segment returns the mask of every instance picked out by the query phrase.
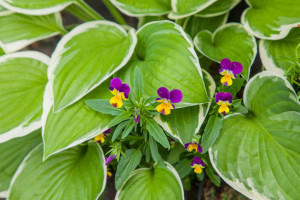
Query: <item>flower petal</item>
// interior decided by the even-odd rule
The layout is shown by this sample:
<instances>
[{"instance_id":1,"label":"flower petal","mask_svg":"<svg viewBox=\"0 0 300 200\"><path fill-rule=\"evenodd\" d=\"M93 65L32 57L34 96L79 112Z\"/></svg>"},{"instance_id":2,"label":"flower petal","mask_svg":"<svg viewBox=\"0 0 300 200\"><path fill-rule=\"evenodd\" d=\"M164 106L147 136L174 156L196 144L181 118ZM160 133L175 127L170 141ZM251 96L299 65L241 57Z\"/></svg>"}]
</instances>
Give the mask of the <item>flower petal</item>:
<instances>
[{"instance_id":1,"label":"flower petal","mask_svg":"<svg viewBox=\"0 0 300 200\"><path fill-rule=\"evenodd\" d=\"M198 164L198 165L202 163L203 163L201 159L202 158L197 157L193 157L193 162L194 164Z\"/></svg>"},{"instance_id":2,"label":"flower petal","mask_svg":"<svg viewBox=\"0 0 300 200\"><path fill-rule=\"evenodd\" d=\"M121 85L120 88L119 92L123 92L126 99L127 97L128 99L128 95L130 91L130 87L126 84L125 83Z\"/></svg>"},{"instance_id":3,"label":"flower petal","mask_svg":"<svg viewBox=\"0 0 300 200\"><path fill-rule=\"evenodd\" d=\"M225 93L223 93L223 101L227 101L231 103L232 103L232 101L233 97L231 93L227 92Z\"/></svg>"},{"instance_id":4,"label":"flower petal","mask_svg":"<svg viewBox=\"0 0 300 200\"><path fill-rule=\"evenodd\" d=\"M111 133L111 129L106 129L108 130L104 131L104 133Z\"/></svg>"},{"instance_id":5,"label":"flower petal","mask_svg":"<svg viewBox=\"0 0 300 200\"><path fill-rule=\"evenodd\" d=\"M107 165L115 158L116 158L117 155L111 155L107 158L106 159L105 165Z\"/></svg>"},{"instance_id":6,"label":"flower petal","mask_svg":"<svg viewBox=\"0 0 300 200\"><path fill-rule=\"evenodd\" d=\"M108 89L112 90L111 89L111 87L113 88L117 90L117 91L121 91L120 90L122 83L121 79L120 79L117 77L116 77L114 78L110 81L110 85L112 86Z\"/></svg>"},{"instance_id":7,"label":"flower petal","mask_svg":"<svg viewBox=\"0 0 300 200\"><path fill-rule=\"evenodd\" d=\"M173 103L177 103L181 102L182 98L183 98L183 94L182 94L181 90L177 89L175 89L171 91L170 94L170 101Z\"/></svg>"},{"instance_id":8,"label":"flower petal","mask_svg":"<svg viewBox=\"0 0 300 200\"><path fill-rule=\"evenodd\" d=\"M242 64L238 62L232 62L232 69L230 70L234 73L233 74L237 75L235 74L240 74L242 72L243 68Z\"/></svg>"},{"instance_id":9,"label":"flower petal","mask_svg":"<svg viewBox=\"0 0 300 200\"><path fill-rule=\"evenodd\" d=\"M215 99L217 103L221 100L221 102L223 98L222 98L223 96L223 92L220 92L216 94Z\"/></svg>"},{"instance_id":10,"label":"flower petal","mask_svg":"<svg viewBox=\"0 0 300 200\"><path fill-rule=\"evenodd\" d=\"M138 116L134 116L135 123L138 124L140 121L140 115L136 115Z\"/></svg>"},{"instance_id":11,"label":"flower petal","mask_svg":"<svg viewBox=\"0 0 300 200\"><path fill-rule=\"evenodd\" d=\"M220 64L223 69L230 70L231 68L231 61L227 58L225 58L221 60Z\"/></svg>"},{"instance_id":12,"label":"flower petal","mask_svg":"<svg viewBox=\"0 0 300 200\"><path fill-rule=\"evenodd\" d=\"M165 87L161 87L157 90L157 94L162 98L164 98L168 100L170 99L170 94L169 90Z\"/></svg>"}]
</instances>

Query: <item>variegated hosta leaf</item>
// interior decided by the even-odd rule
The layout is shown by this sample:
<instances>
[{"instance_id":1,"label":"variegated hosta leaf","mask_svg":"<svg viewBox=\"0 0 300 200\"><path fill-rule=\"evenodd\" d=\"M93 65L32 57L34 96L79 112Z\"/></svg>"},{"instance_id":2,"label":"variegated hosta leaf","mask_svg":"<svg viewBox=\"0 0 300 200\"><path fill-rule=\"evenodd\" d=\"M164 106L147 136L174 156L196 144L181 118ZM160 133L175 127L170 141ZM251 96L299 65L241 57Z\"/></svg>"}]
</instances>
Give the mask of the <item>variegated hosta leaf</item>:
<instances>
[{"instance_id":1,"label":"variegated hosta leaf","mask_svg":"<svg viewBox=\"0 0 300 200\"><path fill-rule=\"evenodd\" d=\"M239 114L228 115L224 120L220 135L216 142L210 150L210 157L211 161L219 175L230 185L237 190L252 199L258 200L263 199L286 199L291 200L300 199L300 150L299 146L300 142L300 106L293 89L289 82L283 76L267 71L259 74L252 78L245 87L243 100L245 105L249 110L249 114L245 115Z\"/></svg>"},{"instance_id":2,"label":"variegated hosta leaf","mask_svg":"<svg viewBox=\"0 0 300 200\"><path fill-rule=\"evenodd\" d=\"M95 141L90 141L88 144L80 145L67 150L56 155L44 162L42 161L43 155L43 147L41 144L31 152L21 164L13 178L9 193L9 200L26 200L55 199L70 199L74 200L93 199L97 199L103 191L106 183L106 171L105 158L101 148Z\"/></svg>"},{"instance_id":3,"label":"variegated hosta leaf","mask_svg":"<svg viewBox=\"0 0 300 200\"><path fill-rule=\"evenodd\" d=\"M29 51L25 52L21 52L0 56L0 143L5 142L16 137L20 137L30 133L35 130L41 127L41 120L44 90L47 83L47 66L50 60L47 56L38 52Z\"/></svg>"},{"instance_id":4,"label":"variegated hosta leaf","mask_svg":"<svg viewBox=\"0 0 300 200\"><path fill-rule=\"evenodd\" d=\"M205 119L210 107L210 103L206 103L195 106L172 110L170 115L160 115L154 118L164 129L166 131L172 136L178 139L183 145L192 141L194 134L198 132L201 126ZM210 97L212 98L214 94L216 87L214 80L208 72L202 69L203 72L205 85Z\"/></svg>"},{"instance_id":5,"label":"variegated hosta leaf","mask_svg":"<svg viewBox=\"0 0 300 200\"><path fill-rule=\"evenodd\" d=\"M144 0L140 1L134 0L110 0L112 4L118 8L120 10L127 15L132 16L150 16L163 15L169 13L171 10L171 0Z\"/></svg>"},{"instance_id":6,"label":"variegated hosta leaf","mask_svg":"<svg viewBox=\"0 0 300 200\"><path fill-rule=\"evenodd\" d=\"M241 24L234 23L230 23L222 26L215 31L213 35L210 31L202 31L197 34L194 40L194 43L196 47L202 54L211 59L219 63L223 58L228 58L232 61L236 61L242 63L243 67L242 75L247 79L249 78L250 70L252 63L253 63L257 53L257 47L256 42L254 36L248 33Z\"/></svg>"},{"instance_id":7,"label":"variegated hosta leaf","mask_svg":"<svg viewBox=\"0 0 300 200\"><path fill-rule=\"evenodd\" d=\"M250 8L246 9L243 14L241 20L247 30L248 30L258 38L267 39L277 40L286 37L286 36L292 27L296 27L299 22L300 24L300 1L296 0L263 0L265 1L257 0L247 0L246 2L249 4Z\"/></svg>"},{"instance_id":8,"label":"variegated hosta leaf","mask_svg":"<svg viewBox=\"0 0 300 200\"><path fill-rule=\"evenodd\" d=\"M40 40L54 36L65 32L64 28L63 28L60 14L58 13L48 15L38 16L32 16L14 13L8 13L3 16L0 10L0 27L3 27L0 32L0 45L6 53L17 51L34 42Z\"/></svg>"},{"instance_id":9,"label":"variegated hosta leaf","mask_svg":"<svg viewBox=\"0 0 300 200\"><path fill-rule=\"evenodd\" d=\"M268 70L277 72L283 75L283 74L289 70L289 74L294 72L298 70L299 71L300 71L299 67L297 64L298 59L297 52L297 48L300 43L300 31L299 26L295 28L291 29L290 34L289 32L288 36L283 39L279 40L261 40L260 43L259 47L260 51L260 56L263 64L266 69ZM292 68L290 67L295 66Z\"/></svg>"},{"instance_id":10,"label":"variegated hosta leaf","mask_svg":"<svg viewBox=\"0 0 300 200\"><path fill-rule=\"evenodd\" d=\"M126 181L120 190L119 189L116 195L115 200L124 200L135 199L152 200L150 199L161 200L171 199L174 200L184 200L184 193L183 188L180 177L174 168L170 164L166 162L166 168L161 167L157 164L152 168L143 168L135 170Z\"/></svg>"},{"instance_id":11,"label":"variegated hosta leaf","mask_svg":"<svg viewBox=\"0 0 300 200\"><path fill-rule=\"evenodd\" d=\"M44 101L43 126L44 155L44 159L48 158L52 154L59 152L63 150L77 145L81 143L94 137L104 131L107 130L107 126L113 117L112 115L106 115L95 111L85 104L85 100L90 99L109 99L112 95L109 89L109 80L108 80L99 86L90 93L80 100L68 107L64 109L57 113L53 112L53 102L51 92L50 84L47 85L45 93Z\"/></svg>"},{"instance_id":12,"label":"variegated hosta leaf","mask_svg":"<svg viewBox=\"0 0 300 200\"><path fill-rule=\"evenodd\" d=\"M144 95L153 96L157 94L157 89L164 86L171 90L176 88L181 90L183 94L183 98L182 103L177 104L177 107L196 105L201 103L205 103L209 101L206 92L202 77L202 74L199 62L192 43L184 32L181 27L176 24L169 21L157 21L145 25L137 32L138 42L135 49L135 53L132 58L124 68L118 72L117 76L129 85L133 85L134 73L136 67L139 67L143 76L144 86Z\"/></svg>"},{"instance_id":13,"label":"variegated hosta leaf","mask_svg":"<svg viewBox=\"0 0 300 200\"><path fill-rule=\"evenodd\" d=\"M172 19L184 18L192 15L202 10L203 10L218 0L172 0L172 11L169 15L168 17Z\"/></svg>"},{"instance_id":14,"label":"variegated hosta leaf","mask_svg":"<svg viewBox=\"0 0 300 200\"><path fill-rule=\"evenodd\" d=\"M13 13L13 12L0 5L0 16L6 15L12 13Z\"/></svg>"},{"instance_id":15,"label":"variegated hosta leaf","mask_svg":"<svg viewBox=\"0 0 300 200\"><path fill-rule=\"evenodd\" d=\"M9 141L0 144L0 161L1 159L0 165L0 198L3 197L7 198L8 193L8 189L13 176L17 170L17 169L25 157L31 150L37 146L37 145L42 143L41 131L40 129L36 131L23 137L15 138ZM3 193L7 193L7 195L1 195L1 194L5 194Z\"/></svg>"},{"instance_id":16,"label":"variegated hosta leaf","mask_svg":"<svg viewBox=\"0 0 300 200\"><path fill-rule=\"evenodd\" d=\"M53 84L54 104L54 108L55 112L60 110L72 104L77 101L108 78L110 76L124 66L130 58L134 50L136 43L136 37L132 28L128 33L120 26L112 22L104 21L93 21L78 26L62 38L54 52L51 58L51 62L49 72L49 81Z\"/></svg>"},{"instance_id":17,"label":"variegated hosta leaf","mask_svg":"<svg viewBox=\"0 0 300 200\"><path fill-rule=\"evenodd\" d=\"M218 16L227 13L237 5L241 0L217 0L217 1L205 9L196 14L196 16L205 17L209 17Z\"/></svg>"}]
</instances>

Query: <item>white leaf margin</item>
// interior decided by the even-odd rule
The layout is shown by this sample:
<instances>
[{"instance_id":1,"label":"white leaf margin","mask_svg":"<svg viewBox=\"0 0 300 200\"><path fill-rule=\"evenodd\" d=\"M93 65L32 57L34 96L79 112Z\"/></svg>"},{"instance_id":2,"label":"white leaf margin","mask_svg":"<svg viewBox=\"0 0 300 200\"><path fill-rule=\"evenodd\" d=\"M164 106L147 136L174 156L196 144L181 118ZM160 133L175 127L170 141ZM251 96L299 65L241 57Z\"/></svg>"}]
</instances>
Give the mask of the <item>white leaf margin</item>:
<instances>
[{"instance_id":1,"label":"white leaf margin","mask_svg":"<svg viewBox=\"0 0 300 200\"><path fill-rule=\"evenodd\" d=\"M175 168L169 163L165 161L166 167L175 177L177 180L179 185L180 185L182 196L182 200L186 199L184 197L184 189L182 184L181 179ZM129 179L133 176L140 171L147 171L152 169L150 168L140 168L138 169L133 171L131 174L126 180L123 184L122 187L118 190L114 200L120 200L119 196L121 191L122 191L123 188L126 184ZM154 165L154 167L159 164L155 163Z\"/></svg>"},{"instance_id":2,"label":"white leaf margin","mask_svg":"<svg viewBox=\"0 0 300 200\"><path fill-rule=\"evenodd\" d=\"M3 143L17 137L21 137L31 133L32 132L38 129L42 126L42 120L31 122L28 126L24 127L24 125L28 122L27 120L23 122L23 123L9 131L0 135L0 143ZM24 51L22 52L18 52L1 56L0 57L0 64L10 59L19 58L28 58L32 59L37 60L47 65L50 63L50 58L46 55L42 53L34 51Z\"/></svg>"},{"instance_id":3,"label":"white leaf margin","mask_svg":"<svg viewBox=\"0 0 300 200\"><path fill-rule=\"evenodd\" d=\"M242 1L240 0L234 0L234 4L232 4L228 10L214 13L212 14L201 14L201 10L200 13L195 14L196 17L216 17L227 13L227 17L228 16L230 11ZM227 22L227 19L226 20Z\"/></svg>"}]
</instances>

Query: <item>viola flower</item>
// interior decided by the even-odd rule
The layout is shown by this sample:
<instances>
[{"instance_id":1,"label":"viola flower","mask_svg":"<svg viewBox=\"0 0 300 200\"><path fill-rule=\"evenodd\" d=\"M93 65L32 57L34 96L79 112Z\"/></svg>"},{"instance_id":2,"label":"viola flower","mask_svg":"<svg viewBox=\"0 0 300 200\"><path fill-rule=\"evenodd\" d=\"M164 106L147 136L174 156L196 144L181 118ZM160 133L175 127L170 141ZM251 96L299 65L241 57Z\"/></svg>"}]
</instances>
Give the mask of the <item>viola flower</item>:
<instances>
[{"instance_id":1,"label":"viola flower","mask_svg":"<svg viewBox=\"0 0 300 200\"><path fill-rule=\"evenodd\" d=\"M171 109L175 109L175 105L173 103L180 103L183 97L182 93L179 89L175 89L170 92L169 91L167 88L163 87L162 87L157 90L158 95L162 98L157 98L156 101L158 102L162 102L156 108L156 109L158 112L163 114L166 115L170 114L171 110L170 112Z\"/></svg>"},{"instance_id":2,"label":"viola flower","mask_svg":"<svg viewBox=\"0 0 300 200\"><path fill-rule=\"evenodd\" d=\"M170 145L171 149L174 148L176 141L173 139L170 140Z\"/></svg>"},{"instance_id":3,"label":"viola flower","mask_svg":"<svg viewBox=\"0 0 300 200\"><path fill-rule=\"evenodd\" d=\"M202 170L205 166L204 162L200 159L202 158L197 157L193 157L193 162L191 163L191 167L194 168L194 172L198 174L201 174L203 170Z\"/></svg>"},{"instance_id":4,"label":"viola flower","mask_svg":"<svg viewBox=\"0 0 300 200\"><path fill-rule=\"evenodd\" d=\"M138 124L140 121L140 115L138 114L136 115L134 115L134 119L136 124Z\"/></svg>"},{"instance_id":5,"label":"viola flower","mask_svg":"<svg viewBox=\"0 0 300 200\"><path fill-rule=\"evenodd\" d=\"M105 158L106 162L105 160L105 165L108 165L111 161L115 159L117 155L111 155L107 158Z\"/></svg>"},{"instance_id":6,"label":"viola flower","mask_svg":"<svg viewBox=\"0 0 300 200\"><path fill-rule=\"evenodd\" d=\"M227 92L226 93L220 92L216 94L215 98L217 105L221 105L220 106L218 110L219 113L222 114L227 114L229 111L228 105L229 107L232 103L232 98L233 98L231 93Z\"/></svg>"},{"instance_id":7,"label":"viola flower","mask_svg":"<svg viewBox=\"0 0 300 200\"><path fill-rule=\"evenodd\" d=\"M112 175L112 174L108 169L107 171L107 179L111 177Z\"/></svg>"},{"instance_id":8,"label":"viola flower","mask_svg":"<svg viewBox=\"0 0 300 200\"><path fill-rule=\"evenodd\" d=\"M202 148L198 143L194 142L195 143L189 143L185 144L185 150L190 151L188 152L192 152L194 149L196 154L196 152L201 152L202 154Z\"/></svg>"},{"instance_id":9,"label":"viola flower","mask_svg":"<svg viewBox=\"0 0 300 200\"><path fill-rule=\"evenodd\" d=\"M231 62L228 58L224 58L223 60L222 58L220 65L221 65L221 69L219 71L220 74L223 75L225 75L221 78L221 82L223 85L230 86L232 85L232 79L236 79L236 75L241 73L243 69L242 64L238 62Z\"/></svg>"},{"instance_id":10,"label":"viola flower","mask_svg":"<svg viewBox=\"0 0 300 200\"><path fill-rule=\"evenodd\" d=\"M115 96L110 99L110 104L115 107L117 108L121 108L123 105L122 99L125 100L126 100L128 99L128 95L130 91L130 87L127 84L123 83L122 82L119 78L115 77L110 82L110 86L109 88L111 92L111 93Z\"/></svg>"},{"instance_id":11,"label":"viola flower","mask_svg":"<svg viewBox=\"0 0 300 200\"><path fill-rule=\"evenodd\" d=\"M107 129L107 130L100 134L95 137L94 140L98 143L104 143L105 141L105 139L111 131L111 129Z\"/></svg>"}]
</instances>

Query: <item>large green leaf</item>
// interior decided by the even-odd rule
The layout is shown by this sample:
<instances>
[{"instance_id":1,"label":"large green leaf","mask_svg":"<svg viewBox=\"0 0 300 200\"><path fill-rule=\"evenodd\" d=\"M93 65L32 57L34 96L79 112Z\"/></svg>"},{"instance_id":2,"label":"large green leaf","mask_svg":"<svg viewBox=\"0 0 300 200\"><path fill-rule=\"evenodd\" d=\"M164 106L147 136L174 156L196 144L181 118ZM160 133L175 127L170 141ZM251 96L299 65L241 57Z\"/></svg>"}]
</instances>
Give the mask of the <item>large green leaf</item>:
<instances>
[{"instance_id":1,"label":"large green leaf","mask_svg":"<svg viewBox=\"0 0 300 200\"><path fill-rule=\"evenodd\" d=\"M299 188L300 182L300 106L293 89L287 80L282 76L278 75L273 72L262 72L251 79L246 86L243 99L246 107L250 110L248 115L236 114L226 116L218 139L214 145L209 151L211 161L219 175L230 185L251 199L287 199L291 200L300 199L300 192Z\"/></svg>"},{"instance_id":2,"label":"large green leaf","mask_svg":"<svg viewBox=\"0 0 300 200\"><path fill-rule=\"evenodd\" d=\"M13 13L13 12L0 5L0 16L1 16Z\"/></svg>"},{"instance_id":3,"label":"large green leaf","mask_svg":"<svg viewBox=\"0 0 300 200\"><path fill-rule=\"evenodd\" d=\"M171 10L171 0L145 0L141 1L133 0L110 0L112 4L118 8L120 10L127 15L132 16L153 16L166 14L170 12Z\"/></svg>"},{"instance_id":4,"label":"large green leaf","mask_svg":"<svg viewBox=\"0 0 300 200\"><path fill-rule=\"evenodd\" d=\"M30 133L35 130L41 127L41 120L44 90L47 83L47 66L50 60L47 56L38 52L29 51L25 52L21 52L0 56L0 132L0 143L4 142L16 137L20 137Z\"/></svg>"},{"instance_id":5,"label":"large green leaf","mask_svg":"<svg viewBox=\"0 0 300 200\"><path fill-rule=\"evenodd\" d=\"M42 143L41 130L38 130L34 132L23 137L15 138L7 142L3 143L0 144L0 161L1 159L0 166L0 197L8 197L6 196L1 195L1 192L8 190L11 181L13 176L17 170L17 169L27 154L34 148L39 144Z\"/></svg>"},{"instance_id":6,"label":"large green leaf","mask_svg":"<svg viewBox=\"0 0 300 200\"><path fill-rule=\"evenodd\" d=\"M174 200L184 200L184 193L183 188L180 177L174 168L168 162L164 168L156 164L153 168L142 168L134 171L131 175L126 181L120 190L116 194L115 200L126 200L130 199L141 200L152 200L150 199L161 200L171 199Z\"/></svg>"},{"instance_id":7,"label":"large green leaf","mask_svg":"<svg viewBox=\"0 0 300 200\"><path fill-rule=\"evenodd\" d=\"M297 64L298 59L297 54L297 48L300 43L300 32L299 27L295 27L297 28L292 29L286 38L279 40L261 40L259 45L260 55L263 64L266 69L268 70L277 72L283 75L291 67L294 65L294 68L289 72L292 73L298 68L299 71L299 68Z\"/></svg>"},{"instance_id":8,"label":"large green leaf","mask_svg":"<svg viewBox=\"0 0 300 200\"><path fill-rule=\"evenodd\" d=\"M185 144L191 142L195 133L197 133L205 119L210 107L210 103L200 104L200 105L183 108L172 110L170 115L160 115L154 118L164 129L166 131L172 136L179 140L181 144ZM211 98L213 97L216 87L214 80L208 72L202 69L204 76L204 80L206 87L207 91L208 91Z\"/></svg>"},{"instance_id":9,"label":"large green leaf","mask_svg":"<svg viewBox=\"0 0 300 200\"><path fill-rule=\"evenodd\" d=\"M292 27L296 27L299 22L300 24L300 1L296 0L263 0L265 1L257 0L247 0L246 2L249 4L250 8L246 9L243 14L241 20L247 30L248 30L258 38L271 39L275 39L273 40L284 38L288 33Z\"/></svg>"},{"instance_id":10,"label":"large green leaf","mask_svg":"<svg viewBox=\"0 0 300 200\"><path fill-rule=\"evenodd\" d=\"M173 19L184 18L192 15L202 10L203 10L218 0L172 0L172 9L173 11L169 14L169 18Z\"/></svg>"},{"instance_id":11,"label":"large green leaf","mask_svg":"<svg viewBox=\"0 0 300 200\"><path fill-rule=\"evenodd\" d=\"M217 1L205 9L196 14L196 16L206 17L210 17L217 16L227 13L238 4L241 0L217 0Z\"/></svg>"},{"instance_id":12,"label":"large green leaf","mask_svg":"<svg viewBox=\"0 0 300 200\"><path fill-rule=\"evenodd\" d=\"M49 72L49 78L51 83L53 83L54 107L55 112L67 107L81 98L104 81L111 75L124 66L130 58L134 50L136 43L136 37L133 29L127 34L125 30L120 26L112 22L104 21L93 21L78 26L62 38L54 52L51 58L51 62Z\"/></svg>"},{"instance_id":13,"label":"large green leaf","mask_svg":"<svg viewBox=\"0 0 300 200\"><path fill-rule=\"evenodd\" d=\"M6 27L1 30L0 35L0 45L6 53L17 51L34 42L40 40L51 37L58 34L66 32L63 27L61 17L59 13L49 15L39 16L33 16L25 15L14 13L9 13L5 15L1 15L1 10L0 12L0 27Z\"/></svg>"},{"instance_id":14,"label":"large green leaf","mask_svg":"<svg viewBox=\"0 0 300 200\"><path fill-rule=\"evenodd\" d=\"M240 62L243 66L243 70L242 75L247 79L249 78L250 70L252 63L253 63L257 53L257 47L255 39L252 35L247 32L241 24L234 23L230 23L222 26L214 32L214 34L208 31L202 31L198 33L194 40L194 43L196 47L202 54L211 59L219 63L223 58L228 58L232 61Z\"/></svg>"},{"instance_id":15,"label":"large green leaf","mask_svg":"<svg viewBox=\"0 0 300 200\"><path fill-rule=\"evenodd\" d=\"M57 113L53 112L53 102L51 98L52 97L51 93L50 84L48 84L45 92L44 103L43 107L44 111L42 119L43 123L43 130L44 152L44 159L55 153L59 152L63 150L74 146L92 138L99 134L108 129L107 125L113 119L113 115L106 115L95 111L87 105L85 104L85 100L90 99L107 99L112 96L109 89L109 80L108 80L80 100L79 101Z\"/></svg>"},{"instance_id":16,"label":"large green leaf","mask_svg":"<svg viewBox=\"0 0 300 200\"><path fill-rule=\"evenodd\" d=\"M157 89L164 86L171 90L176 88L181 90L183 94L183 103L177 104L177 107L196 105L200 103L209 102L203 82L201 68L196 54L193 48L193 45L180 26L170 21L159 21L146 24L137 32L138 42L135 51L135 53L129 63L116 75L132 87L134 76L135 68L139 67L143 76L144 86L144 95L153 96L157 94Z\"/></svg>"},{"instance_id":17,"label":"large green leaf","mask_svg":"<svg viewBox=\"0 0 300 200\"><path fill-rule=\"evenodd\" d=\"M71 149L69 149L56 155L44 162L42 160L43 155L42 151L43 147L41 144L29 154L21 164L13 178L9 193L9 200L37 200L41 199L45 200L52 199L70 199L74 200L91 199L97 199L104 190L106 182L106 171L105 158L101 148L96 142L91 141L87 144L79 145Z\"/></svg>"}]
</instances>

